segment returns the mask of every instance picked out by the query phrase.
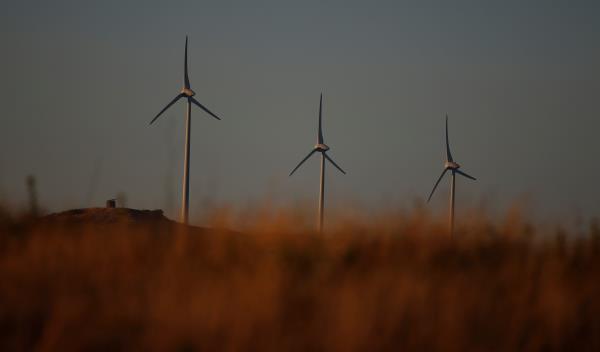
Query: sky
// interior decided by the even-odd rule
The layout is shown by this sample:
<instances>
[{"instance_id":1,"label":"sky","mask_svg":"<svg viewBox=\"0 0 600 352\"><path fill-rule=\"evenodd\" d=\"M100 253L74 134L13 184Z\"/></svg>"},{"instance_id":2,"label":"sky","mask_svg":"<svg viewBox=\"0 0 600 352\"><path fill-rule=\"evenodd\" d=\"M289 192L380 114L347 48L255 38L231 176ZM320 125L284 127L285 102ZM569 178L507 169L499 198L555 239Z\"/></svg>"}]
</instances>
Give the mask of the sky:
<instances>
[{"instance_id":1,"label":"sky","mask_svg":"<svg viewBox=\"0 0 600 352\"><path fill-rule=\"evenodd\" d=\"M125 193L129 208L164 209L166 214L175 218L180 205L183 162L185 103L175 105L150 127L148 122L182 89L184 36L189 35L190 80L197 99L224 119L217 122L199 109L192 109L190 213L197 218L209 204L243 205L268 200L282 204L317 203L319 158L312 158L290 178L287 174L315 145L319 94L323 92L323 125L325 140L335 161L348 172L344 176L332 168L327 169L327 205L360 204L371 208L390 204L406 206L425 199L444 165L444 116L448 113L450 141L454 159L478 181L457 180L459 210L484 204L500 209L526 197L541 214L577 213L587 217L600 215L599 111L600 75L600 3L596 1L435 2L425 1L261 1L129 2L107 0L102 2L76 1L13 2L0 5L0 200L12 206L26 206L26 176L36 176L40 204L49 211L103 205L106 200ZM448 179L442 183L429 206L440 211L447 206Z\"/></svg>"}]
</instances>

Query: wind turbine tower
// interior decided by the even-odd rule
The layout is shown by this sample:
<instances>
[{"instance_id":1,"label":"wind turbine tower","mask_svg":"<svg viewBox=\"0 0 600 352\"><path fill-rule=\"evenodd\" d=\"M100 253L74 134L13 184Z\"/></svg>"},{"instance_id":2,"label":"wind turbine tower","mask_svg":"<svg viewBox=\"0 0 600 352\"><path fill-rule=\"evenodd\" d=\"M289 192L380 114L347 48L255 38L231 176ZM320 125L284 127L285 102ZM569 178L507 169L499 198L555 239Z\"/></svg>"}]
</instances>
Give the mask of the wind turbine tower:
<instances>
[{"instance_id":1,"label":"wind turbine tower","mask_svg":"<svg viewBox=\"0 0 600 352\"><path fill-rule=\"evenodd\" d=\"M427 202L429 202L438 185L443 177L447 171L451 171L450 192L450 207L449 220L450 234L452 235L454 226L455 194L455 177L457 173L463 176L472 180L476 180L475 178L460 170L460 165L454 161L451 153L449 145L448 132L448 117L446 114L446 160L444 164L444 169L443 171L437 180L428 198Z\"/></svg>"},{"instance_id":2,"label":"wind turbine tower","mask_svg":"<svg viewBox=\"0 0 600 352\"><path fill-rule=\"evenodd\" d=\"M187 53L188 45L188 39L186 35L184 66L184 80L183 88L180 93L159 112L152 120L150 124L154 123L165 111L181 98L187 99L186 128L186 134L184 154L183 186L182 197L183 195L180 219L182 223L187 224L189 217L189 185L190 163L190 145L191 123L191 107L193 103L213 117L220 120L220 118L195 99L195 92L191 89L188 74L188 57Z\"/></svg>"},{"instance_id":3,"label":"wind turbine tower","mask_svg":"<svg viewBox=\"0 0 600 352\"><path fill-rule=\"evenodd\" d=\"M320 234L323 230L324 212L325 179L325 161L326 159L338 169L341 173L346 174L346 172L334 162L332 158L328 156L327 151L331 148L325 144L322 131L322 93L320 97L318 128L317 143L305 158L293 169L289 175L290 176L309 158L315 153L317 152L321 153L320 189L319 196L318 219L318 230Z\"/></svg>"}]
</instances>

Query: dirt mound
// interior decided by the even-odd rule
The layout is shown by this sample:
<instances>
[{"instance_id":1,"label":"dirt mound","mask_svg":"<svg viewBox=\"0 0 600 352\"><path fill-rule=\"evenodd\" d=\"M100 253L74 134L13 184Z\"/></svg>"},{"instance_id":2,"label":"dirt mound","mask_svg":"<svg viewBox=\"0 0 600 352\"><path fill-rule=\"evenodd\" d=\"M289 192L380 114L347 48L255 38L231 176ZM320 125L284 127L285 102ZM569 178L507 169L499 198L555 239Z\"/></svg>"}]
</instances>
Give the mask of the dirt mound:
<instances>
[{"instance_id":1,"label":"dirt mound","mask_svg":"<svg viewBox=\"0 0 600 352\"><path fill-rule=\"evenodd\" d=\"M102 225L123 224L125 225L130 224L154 224L158 225L167 224L175 225L175 222L165 217L162 210L141 210L125 208L86 208L82 209L75 209L48 215L41 218L41 221L46 223L79 224Z\"/></svg>"},{"instance_id":2,"label":"dirt mound","mask_svg":"<svg viewBox=\"0 0 600 352\"><path fill-rule=\"evenodd\" d=\"M182 224L165 217L162 210L142 210L126 208L110 208L88 208L76 209L50 214L37 219L30 223L33 228L44 229L59 229L75 227L76 228L98 228L111 230L125 227L129 229L135 229L143 231L157 231L164 234L171 234L177 232L183 231L190 234L204 234L218 232L236 233L232 231L222 229L216 230L214 229Z\"/></svg>"}]
</instances>

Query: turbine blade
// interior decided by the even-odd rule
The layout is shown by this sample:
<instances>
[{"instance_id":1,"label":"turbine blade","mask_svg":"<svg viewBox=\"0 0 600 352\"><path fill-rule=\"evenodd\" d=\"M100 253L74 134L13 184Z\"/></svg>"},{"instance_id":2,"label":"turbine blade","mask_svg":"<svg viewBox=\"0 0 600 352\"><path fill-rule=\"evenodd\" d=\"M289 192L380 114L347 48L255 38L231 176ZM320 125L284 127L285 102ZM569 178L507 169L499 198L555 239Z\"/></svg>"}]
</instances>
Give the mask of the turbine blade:
<instances>
[{"instance_id":1,"label":"turbine blade","mask_svg":"<svg viewBox=\"0 0 600 352\"><path fill-rule=\"evenodd\" d=\"M185 50L184 69L184 84L185 88L190 89L190 86L188 74L188 38L186 34Z\"/></svg>"},{"instance_id":2,"label":"turbine blade","mask_svg":"<svg viewBox=\"0 0 600 352\"><path fill-rule=\"evenodd\" d=\"M450 151L448 133L448 116L446 113L446 145L447 161L453 162L453 159Z\"/></svg>"},{"instance_id":3,"label":"turbine blade","mask_svg":"<svg viewBox=\"0 0 600 352\"><path fill-rule=\"evenodd\" d=\"M448 170L447 168L443 170L443 171L437 180L428 198L427 202L429 202L433 194L440 182L443 177Z\"/></svg>"},{"instance_id":4,"label":"turbine blade","mask_svg":"<svg viewBox=\"0 0 600 352\"><path fill-rule=\"evenodd\" d=\"M306 160L316 152L316 149L313 149L297 166L293 169L289 175L290 176L303 164Z\"/></svg>"},{"instance_id":5,"label":"turbine blade","mask_svg":"<svg viewBox=\"0 0 600 352\"><path fill-rule=\"evenodd\" d=\"M191 101L206 112L218 120L222 120L220 118L213 113L200 103L194 98L193 97L189 97L190 101Z\"/></svg>"},{"instance_id":6,"label":"turbine blade","mask_svg":"<svg viewBox=\"0 0 600 352\"><path fill-rule=\"evenodd\" d=\"M170 102L154 117L150 123L151 124L165 111L177 101L185 95L183 94L179 94Z\"/></svg>"},{"instance_id":7,"label":"turbine blade","mask_svg":"<svg viewBox=\"0 0 600 352\"><path fill-rule=\"evenodd\" d=\"M318 136L318 144L322 144L324 139L323 137L322 130L322 92L320 97L319 112L319 117Z\"/></svg>"},{"instance_id":8,"label":"turbine blade","mask_svg":"<svg viewBox=\"0 0 600 352\"><path fill-rule=\"evenodd\" d=\"M333 159L328 156L327 153L324 152L323 155L324 153L325 158L335 166L338 170L344 174L346 174L346 172L339 166L333 161Z\"/></svg>"},{"instance_id":9,"label":"turbine blade","mask_svg":"<svg viewBox=\"0 0 600 352\"><path fill-rule=\"evenodd\" d=\"M477 179L473 177L458 169L455 170L455 171L463 176L473 180L475 180Z\"/></svg>"}]
</instances>

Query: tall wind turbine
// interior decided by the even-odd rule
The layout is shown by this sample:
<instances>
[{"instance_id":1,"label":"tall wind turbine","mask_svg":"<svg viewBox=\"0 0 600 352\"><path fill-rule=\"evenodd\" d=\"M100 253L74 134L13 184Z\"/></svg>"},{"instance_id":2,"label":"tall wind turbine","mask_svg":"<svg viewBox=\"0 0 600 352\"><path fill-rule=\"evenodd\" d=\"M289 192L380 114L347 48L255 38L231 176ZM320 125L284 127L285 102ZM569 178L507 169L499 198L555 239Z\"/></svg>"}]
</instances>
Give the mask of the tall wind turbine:
<instances>
[{"instance_id":1,"label":"tall wind turbine","mask_svg":"<svg viewBox=\"0 0 600 352\"><path fill-rule=\"evenodd\" d=\"M446 160L444 164L444 169L443 171L437 180L429 196L427 201L429 202L438 185L443 177L447 171L451 171L452 175L451 177L450 200L450 213L449 217L450 229L450 234L452 234L454 226L454 219L455 197L455 176L457 173L472 180L476 180L475 178L460 170L460 165L453 160L450 149L449 145L448 132L448 117L446 114Z\"/></svg>"},{"instance_id":2,"label":"tall wind turbine","mask_svg":"<svg viewBox=\"0 0 600 352\"><path fill-rule=\"evenodd\" d=\"M193 103L213 117L219 120L221 119L209 110L194 98L195 92L191 89L188 74L187 52L188 44L188 39L186 35L184 66L184 83L183 88L180 93L170 102L154 117L150 123L151 124L155 121L170 107L181 98L187 99L186 132L184 165L183 182L183 195L180 219L184 224L188 224L189 212L189 188L190 156L190 144L191 122L191 107Z\"/></svg>"},{"instance_id":3,"label":"tall wind turbine","mask_svg":"<svg viewBox=\"0 0 600 352\"><path fill-rule=\"evenodd\" d=\"M325 158L334 165L338 170L344 174L346 174L346 172L334 162L332 158L328 156L326 152L330 149L324 142L322 130L322 95L321 93L319 108L319 121L318 128L317 143L309 154L293 169L289 175L290 176L309 158L316 152L320 152L321 154L320 190L319 197L318 232L322 232L323 227L324 211L325 175Z\"/></svg>"}]
</instances>

